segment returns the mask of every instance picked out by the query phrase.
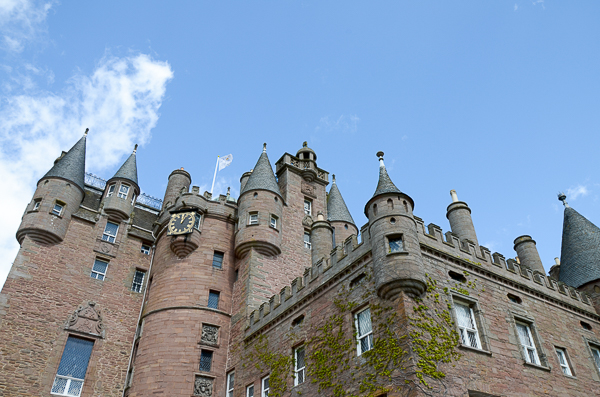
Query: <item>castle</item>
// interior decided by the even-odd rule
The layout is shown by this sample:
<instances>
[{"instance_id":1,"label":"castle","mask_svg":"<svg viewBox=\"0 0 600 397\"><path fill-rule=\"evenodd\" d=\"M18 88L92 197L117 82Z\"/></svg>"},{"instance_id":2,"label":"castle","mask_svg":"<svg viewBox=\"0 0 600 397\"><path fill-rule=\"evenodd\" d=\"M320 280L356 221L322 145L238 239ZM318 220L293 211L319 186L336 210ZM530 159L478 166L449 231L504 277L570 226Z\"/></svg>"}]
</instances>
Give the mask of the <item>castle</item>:
<instances>
[{"instance_id":1,"label":"castle","mask_svg":"<svg viewBox=\"0 0 600 397\"><path fill-rule=\"evenodd\" d=\"M295 155L284 153L272 168L265 145L252 171L242 174L239 198L200 192L184 168L171 172L163 201L141 195L137 176L136 149L108 182L85 173L86 134L40 179L16 235L21 246L0 296L0 396L259 397L276 396L600 396L600 229L565 203L561 261L546 275L532 237L523 235L514 239L515 259L508 259L479 245L469 206L452 191L446 215L451 229L444 234L439 226L426 223L413 213L415 201L392 182L379 151L379 177L374 194L364 206L368 224L356 226L333 176L317 166L317 154L305 144Z\"/></svg>"}]
</instances>

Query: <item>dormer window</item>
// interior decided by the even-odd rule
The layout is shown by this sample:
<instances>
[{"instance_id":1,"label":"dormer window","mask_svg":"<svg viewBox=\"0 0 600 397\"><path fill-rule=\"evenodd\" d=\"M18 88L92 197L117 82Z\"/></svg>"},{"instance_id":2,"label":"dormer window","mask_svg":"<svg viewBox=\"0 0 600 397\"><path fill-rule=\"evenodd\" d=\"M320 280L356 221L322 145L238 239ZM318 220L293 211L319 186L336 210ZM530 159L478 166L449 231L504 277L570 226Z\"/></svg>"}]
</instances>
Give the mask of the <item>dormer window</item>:
<instances>
[{"instance_id":1,"label":"dormer window","mask_svg":"<svg viewBox=\"0 0 600 397\"><path fill-rule=\"evenodd\" d=\"M304 213L307 215L311 215L312 211L312 202L309 200L305 199L304 202Z\"/></svg>"},{"instance_id":2,"label":"dormer window","mask_svg":"<svg viewBox=\"0 0 600 397\"><path fill-rule=\"evenodd\" d=\"M56 202L51 212L52 215L61 216L64 208L64 205L60 204L61 203Z\"/></svg>"},{"instance_id":3,"label":"dormer window","mask_svg":"<svg viewBox=\"0 0 600 397\"><path fill-rule=\"evenodd\" d=\"M128 194L129 188L129 186L127 185L122 184L119 189L118 195L117 196L122 199L126 199Z\"/></svg>"},{"instance_id":4,"label":"dormer window","mask_svg":"<svg viewBox=\"0 0 600 397\"><path fill-rule=\"evenodd\" d=\"M116 185L115 184L111 184L108 188L108 191L106 197L111 197L114 193Z\"/></svg>"}]
</instances>

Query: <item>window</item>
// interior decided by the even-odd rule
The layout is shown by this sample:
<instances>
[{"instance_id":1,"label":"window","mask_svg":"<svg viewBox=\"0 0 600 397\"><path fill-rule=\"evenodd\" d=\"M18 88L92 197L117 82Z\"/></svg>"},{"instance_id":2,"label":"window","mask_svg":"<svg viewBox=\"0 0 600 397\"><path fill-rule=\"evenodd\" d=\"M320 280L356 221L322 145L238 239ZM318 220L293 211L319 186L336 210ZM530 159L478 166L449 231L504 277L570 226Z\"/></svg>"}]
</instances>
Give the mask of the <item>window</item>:
<instances>
[{"instance_id":1,"label":"window","mask_svg":"<svg viewBox=\"0 0 600 397\"><path fill-rule=\"evenodd\" d=\"M116 184L115 186L115 184L111 184L108 189L108 191L106 197L111 197L114 193Z\"/></svg>"},{"instance_id":2,"label":"window","mask_svg":"<svg viewBox=\"0 0 600 397\"><path fill-rule=\"evenodd\" d=\"M516 323L517 329L518 334L520 342L526 362L538 365L540 365L540 363L536 348L534 342L530 327L529 325L522 323Z\"/></svg>"},{"instance_id":3,"label":"window","mask_svg":"<svg viewBox=\"0 0 600 397\"><path fill-rule=\"evenodd\" d=\"M481 345L473 311L472 308L467 305L455 303L454 307L460 334L462 344L466 346L481 349Z\"/></svg>"},{"instance_id":4,"label":"window","mask_svg":"<svg viewBox=\"0 0 600 397\"><path fill-rule=\"evenodd\" d=\"M521 304L522 302L521 298L515 295L508 293L510 294L507 294L508 299L512 302L517 304Z\"/></svg>"},{"instance_id":5,"label":"window","mask_svg":"<svg viewBox=\"0 0 600 397\"><path fill-rule=\"evenodd\" d=\"M254 397L254 385L251 385L247 387L246 393L246 397Z\"/></svg>"},{"instance_id":6,"label":"window","mask_svg":"<svg viewBox=\"0 0 600 397\"><path fill-rule=\"evenodd\" d=\"M93 266L91 273L91 277L96 279L103 280L104 280L107 270L108 262L98 259L96 259Z\"/></svg>"},{"instance_id":7,"label":"window","mask_svg":"<svg viewBox=\"0 0 600 397\"><path fill-rule=\"evenodd\" d=\"M213 356L213 351L207 350L201 350L201 355L200 360L199 371L210 372L211 368Z\"/></svg>"},{"instance_id":8,"label":"window","mask_svg":"<svg viewBox=\"0 0 600 397\"><path fill-rule=\"evenodd\" d=\"M119 226L120 225L111 222L107 222L104 231L102 238L102 240L110 242L110 243L114 243L116 238Z\"/></svg>"},{"instance_id":9,"label":"window","mask_svg":"<svg viewBox=\"0 0 600 397\"><path fill-rule=\"evenodd\" d=\"M218 309L220 293L216 291L209 291L208 305L207 305L209 308Z\"/></svg>"},{"instance_id":10,"label":"window","mask_svg":"<svg viewBox=\"0 0 600 397\"><path fill-rule=\"evenodd\" d=\"M131 290L138 293L142 292L143 280L144 282L145 275L145 271L137 270L136 271L133 280Z\"/></svg>"},{"instance_id":11,"label":"window","mask_svg":"<svg viewBox=\"0 0 600 397\"><path fill-rule=\"evenodd\" d=\"M56 202L51 212L51 214L58 216L61 216L64 208L64 206L57 202Z\"/></svg>"},{"instance_id":12,"label":"window","mask_svg":"<svg viewBox=\"0 0 600 397\"><path fill-rule=\"evenodd\" d=\"M306 200L305 198L304 203L304 213L307 215L311 215L312 211L312 203L310 200Z\"/></svg>"},{"instance_id":13,"label":"window","mask_svg":"<svg viewBox=\"0 0 600 397\"><path fill-rule=\"evenodd\" d=\"M294 373L295 371L295 375L294 384L295 386L300 384L304 382L305 378L305 350L304 346L299 346L301 347L296 348L294 352L295 368Z\"/></svg>"},{"instance_id":14,"label":"window","mask_svg":"<svg viewBox=\"0 0 600 397\"><path fill-rule=\"evenodd\" d=\"M129 188L129 186L127 185L122 184L119 189L118 195L117 196L122 199L126 199L128 194Z\"/></svg>"},{"instance_id":15,"label":"window","mask_svg":"<svg viewBox=\"0 0 600 397\"><path fill-rule=\"evenodd\" d=\"M227 397L233 397L234 387L234 372L232 372L227 375Z\"/></svg>"},{"instance_id":16,"label":"window","mask_svg":"<svg viewBox=\"0 0 600 397\"><path fill-rule=\"evenodd\" d=\"M277 229L277 222L278 218L274 215L271 215L270 220L270 227Z\"/></svg>"},{"instance_id":17,"label":"window","mask_svg":"<svg viewBox=\"0 0 600 397\"><path fill-rule=\"evenodd\" d=\"M311 249L311 244L310 233L308 232L304 232L304 247L308 249Z\"/></svg>"},{"instance_id":18,"label":"window","mask_svg":"<svg viewBox=\"0 0 600 397\"><path fill-rule=\"evenodd\" d=\"M145 254L146 255L150 255L151 246L142 244L141 249L141 253Z\"/></svg>"},{"instance_id":19,"label":"window","mask_svg":"<svg viewBox=\"0 0 600 397\"><path fill-rule=\"evenodd\" d=\"M249 225L257 225L258 223L258 212L250 212L249 215Z\"/></svg>"},{"instance_id":20,"label":"window","mask_svg":"<svg viewBox=\"0 0 600 397\"><path fill-rule=\"evenodd\" d=\"M556 347L555 349L557 354L559 363L561 367L563 374L570 376L572 376L572 372L568 363L565 349Z\"/></svg>"},{"instance_id":21,"label":"window","mask_svg":"<svg viewBox=\"0 0 600 397\"><path fill-rule=\"evenodd\" d=\"M224 257L224 253L216 251L214 251L213 258L212 266L215 268L220 269L222 269L222 265Z\"/></svg>"},{"instance_id":22,"label":"window","mask_svg":"<svg viewBox=\"0 0 600 397\"><path fill-rule=\"evenodd\" d=\"M266 376L266 377L262 379L262 385L261 389L262 393L261 397L268 397L269 393L269 388L270 390L269 383L269 376Z\"/></svg>"},{"instance_id":23,"label":"window","mask_svg":"<svg viewBox=\"0 0 600 397\"><path fill-rule=\"evenodd\" d=\"M131 205L134 205L136 200L136 196L134 193L132 196Z\"/></svg>"},{"instance_id":24,"label":"window","mask_svg":"<svg viewBox=\"0 0 600 397\"><path fill-rule=\"evenodd\" d=\"M59 366L51 391L51 393L66 396L80 396L93 346L95 342L71 336L69 336L63 352Z\"/></svg>"},{"instance_id":25,"label":"window","mask_svg":"<svg viewBox=\"0 0 600 397\"><path fill-rule=\"evenodd\" d=\"M193 227L198 230L200 230L200 225L201 215L197 214L195 214L195 218L194 225Z\"/></svg>"},{"instance_id":26,"label":"window","mask_svg":"<svg viewBox=\"0 0 600 397\"><path fill-rule=\"evenodd\" d=\"M32 211L38 211L40 206L41 202L42 199L35 199L33 205Z\"/></svg>"},{"instance_id":27,"label":"window","mask_svg":"<svg viewBox=\"0 0 600 397\"><path fill-rule=\"evenodd\" d=\"M388 253L392 253L403 252L403 244L402 237L400 236L396 236L394 237L389 237L388 241L389 243L389 248Z\"/></svg>"},{"instance_id":28,"label":"window","mask_svg":"<svg viewBox=\"0 0 600 397\"><path fill-rule=\"evenodd\" d=\"M370 314L370 309L368 308L360 312L355 315L355 324L357 332L357 354L360 355L373 348L373 341L372 326Z\"/></svg>"},{"instance_id":29,"label":"window","mask_svg":"<svg viewBox=\"0 0 600 397\"><path fill-rule=\"evenodd\" d=\"M590 346L593 358L598 371L600 371L600 349L597 347Z\"/></svg>"}]
</instances>

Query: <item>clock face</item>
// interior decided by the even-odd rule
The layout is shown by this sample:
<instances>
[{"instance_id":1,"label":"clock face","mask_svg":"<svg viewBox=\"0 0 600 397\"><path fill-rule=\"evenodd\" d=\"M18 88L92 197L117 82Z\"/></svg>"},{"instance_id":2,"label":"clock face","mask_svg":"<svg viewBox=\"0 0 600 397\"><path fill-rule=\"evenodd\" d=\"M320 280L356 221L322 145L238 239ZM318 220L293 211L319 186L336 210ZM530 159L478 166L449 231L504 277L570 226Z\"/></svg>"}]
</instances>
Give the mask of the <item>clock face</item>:
<instances>
[{"instance_id":1,"label":"clock face","mask_svg":"<svg viewBox=\"0 0 600 397\"><path fill-rule=\"evenodd\" d=\"M187 213L177 213L172 215L168 227L168 235L174 235L187 234L192 232L195 221L195 213L191 212Z\"/></svg>"}]
</instances>

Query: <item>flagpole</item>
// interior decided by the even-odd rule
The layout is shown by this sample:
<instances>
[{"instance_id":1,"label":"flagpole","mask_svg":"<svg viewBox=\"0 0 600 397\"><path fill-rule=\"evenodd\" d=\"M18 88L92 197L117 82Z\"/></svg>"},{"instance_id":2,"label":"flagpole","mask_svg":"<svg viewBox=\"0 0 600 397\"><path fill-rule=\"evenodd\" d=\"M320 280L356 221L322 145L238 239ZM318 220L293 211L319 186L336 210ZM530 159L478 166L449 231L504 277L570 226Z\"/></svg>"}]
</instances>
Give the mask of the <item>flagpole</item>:
<instances>
[{"instance_id":1,"label":"flagpole","mask_svg":"<svg viewBox=\"0 0 600 397\"><path fill-rule=\"evenodd\" d=\"M219 161L219 157L221 156L217 156L217 160L215 170L212 184L210 193L213 194L213 191L215 182L218 169Z\"/></svg>"}]
</instances>

